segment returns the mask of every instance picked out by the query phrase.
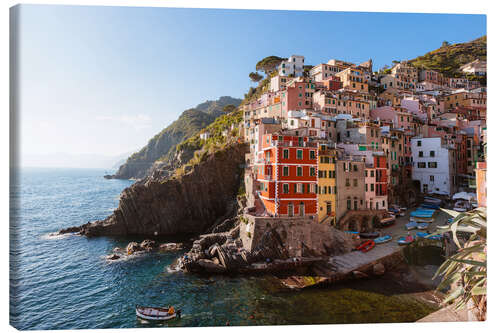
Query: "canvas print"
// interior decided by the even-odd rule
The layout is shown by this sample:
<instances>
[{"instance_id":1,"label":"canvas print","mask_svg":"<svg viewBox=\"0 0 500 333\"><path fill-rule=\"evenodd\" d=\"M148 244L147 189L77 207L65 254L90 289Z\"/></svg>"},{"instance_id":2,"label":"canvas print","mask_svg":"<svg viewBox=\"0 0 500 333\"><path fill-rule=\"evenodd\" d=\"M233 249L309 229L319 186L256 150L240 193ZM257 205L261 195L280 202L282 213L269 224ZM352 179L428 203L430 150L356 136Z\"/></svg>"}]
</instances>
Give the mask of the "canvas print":
<instances>
[{"instance_id":1,"label":"canvas print","mask_svg":"<svg viewBox=\"0 0 500 333\"><path fill-rule=\"evenodd\" d=\"M486 15L311 11L292 11L44 5L17 5L10 12L11 153L10 220L10 324L19 330L332 324L463 321L483 321L487 319L486 270L487 56Z\"/></svg>"}]
</instances>

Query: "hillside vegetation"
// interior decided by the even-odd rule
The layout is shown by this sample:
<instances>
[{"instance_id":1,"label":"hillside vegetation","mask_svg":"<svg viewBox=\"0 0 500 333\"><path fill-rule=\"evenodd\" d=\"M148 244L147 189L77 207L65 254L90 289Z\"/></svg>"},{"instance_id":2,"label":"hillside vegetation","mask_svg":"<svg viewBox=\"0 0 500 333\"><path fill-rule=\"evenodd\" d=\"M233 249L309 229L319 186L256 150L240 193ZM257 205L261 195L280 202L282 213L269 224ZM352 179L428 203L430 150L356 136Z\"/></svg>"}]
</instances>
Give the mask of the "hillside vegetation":
<instances>
[{"instance_id":1,"label":"hillside vegetation","mask_svg":"<svg viewBox=\"0 0 500 333\"><path fill-rule=\"evenodd\" d=\"M141 178L145 176L148 170L154 162L176 148L177 144L194 135L210 124L218 117L225 113L224 108L229 105L237 106L241 103L241 99L237 99L228 96L224 96L215 101L207 101L191 109L184 111L179 118L152 138L147 145L137 152L131 155L114 176L114 178L126 179L133 178ZM234 111L234 108L229 109Z\"/></svg>"},{"instance_id":2,"label":"hillside vegetation","mask_svg":"<svg viewBox=\"0 0 500 333\"><path fill-rule=\"evenodd\" d=\"M429 52L422 56L420 56L415 59L409 60L415 67L429 69L438 71L448 76L453 77L461 75L459 68L463 65L475 60L478 59L486 61L487 49L487 37L484 36L472 41L464 43L450 44L446 42L439 48Z\"/></svg>"}]
</instances>

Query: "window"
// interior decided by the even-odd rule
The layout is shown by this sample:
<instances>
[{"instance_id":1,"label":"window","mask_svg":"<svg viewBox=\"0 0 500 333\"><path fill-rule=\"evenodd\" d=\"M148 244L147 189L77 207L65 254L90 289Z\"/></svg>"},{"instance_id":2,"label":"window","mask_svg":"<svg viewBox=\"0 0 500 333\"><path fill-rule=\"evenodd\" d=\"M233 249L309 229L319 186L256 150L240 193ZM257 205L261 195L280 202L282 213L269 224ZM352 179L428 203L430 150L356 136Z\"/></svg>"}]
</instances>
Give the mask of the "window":
<instances>
[{"instance_id":1,"label":"window","mask_svg":"<svg viewBox=\"0 0 500 333\"><path fill-rule=\"evenodd\" d=\"M302 159L303 157L303 151L300 149L298 149L297 152L297 159Z\"/></svg>"},{"instance_id":2,"label":"window","mask_svg":"<svg viewBox=\"0 0 500 333\"><path fill-rule=\"evenodd\" d=\"M302 176L303 174L302 169L303 168L298 166L297 169L297 176Z\"/></svg>"},{"instance_id":3,"label":"window","mask_svg":"<svg viewBox=\"0 0 500 333\"><path fill-rule=\"evenodd\" d=\"M284 149L283 152L283 159L288 159L289 157L289 151L288 149Z\"/></svg>"},{"instance_id":4,"label":"window","mask_svg":"<svg viewBox=\"0 0 500 333\"><path fill-rule=\"evenodd\" d=\"M374 184L372 184L374 183L370 184L370 191L373 192L374 192Z\"/></svg>"},{"instance_id":5,"label":"window","mask_svg":"<svg viewBox=\"0 0 500 333\"><path fill-rule=\"evenodd\" d=\"M430 175L430 181L433 182L434 182L434 175Z\"/></svg>"},{"instance_id":6,"label":"window","mask_svg":"<svg viewBox=\"0 0 500 333\"><path fill-rule=\"evenodd\" d=\"M428 162L428 168L437 168L437 162Z\"/></svg>"},{"instance_id":7,"label":"window","mask_svg":"<svg viewBox=\"0 0 500 333\"><path fill-rule=\"evenodd\" d=\"M365 191L368 192L368 184L365 184Z\"/></svg>"},{"instance_id":8,"label":"window","mask_svg":"<svg viewBox=\"0 0 500 333\"><path fill-rule=\"evenodd\" d=\"M356 187L358 186L358 179L354 179L353 182L353 186Z\"/></svg>"},{"instance_id":9,"label":"window","mask_svg":"<svg viewBox=\"0 0 500 333\"><path fill-rule=\"evenodd\" d=\"M349 198L347 201L347 210L350 210L351 208L351 201Z\"/></svg>"},{"instance_id":10,"label":"window","mask_svg":"<svg viewBox=\"0 0 500 333\"><path fill-rule=\"evenodd\" d=\"M309 173L311 177L312 177L316 176L315 169L314 167L310 167L309 170L310 172Z\"/></svg>"},{"instance_id":11,"label":"window","mask_svg":"<svg viewBox=\"0 0 500 333\"><path fill-rule=\"evenodd\" d=\"M283 168L283 176L289 176L289 167L285 166Z\"/></svg>"},{"instance_id":12,"label":"window","mask_svg":"<svg viewBox=\"0 0 500 333\"><path fill-rule=\"evenodd\" d=\"M422 144L422 143L419 139L417 142L417 146L421 146Z\"/></svg>"},{"instance_id":13,"label":"window","mask_svg":"<svg viewBox=\"0 0 500 333\"><path fill-rule=\"evenodd\" d=\"M426 168L426 166L425 162L418 162L417 167L420 168Z\"/></svg>"},{"instance_id":14,"label":"window","mask_svg":"<svg viewBox=\"0 0 500 333\"><path fill-rule=\"evenodd\" d=\"M353 166L355 172L358 171L358 167L355 163Z\"/></svg>"},{"instance_id":15,"label":"window","mask_svg":"<svg viewBox=\"0 0 500 333\"><path fill-rule=\"evenodd\" d=\"M435 157L435 151L430 151L430 157Z\"/></svg>"},{"instance_id":16,"label":"window","mask_svg":"<svg viewBox=\"0 0 500 333\"><path fill-rule=\"evenodd\" d=\"M346 181L345 186L348 187L350 186L349 178L346 178Z\"/></svg>"},{"instance_id":17,"label":"window","mask_svg":"<svg viewBox=\"0 0 500 333\"><path fill-rule=\"evenodd\" d=\"M419 151L419 157L423 157L424 156L423 151Z\"/></svg>"},{"instance_id":18,"label":"window","mask_svg":"<svg viewBox=\"0 0 500 333\"><path fill-rule=\"evenodd\" d=\"M370 173L370 177L374 177L374 170L371 170Z\"/></svg>"},{"instance_id":19,"label":"window","mask_svg":"<svg viewBox=\"0 0 500 333\"><path fill-rule=\"evenodd\" d=\"M314 160L315 158L315 152L314 150L310 150L309 155L311 156L309 156L311 160Z\"/></svg>"},{"instance_id":20,"label":"window","mask_svg":"<svg viewBox=\"0 0 500 333\"><path fill-rule=\"evenodd\" d=\"M294 183L293 186L293 193L299 193L297 189L297 183Z\"/></svg>"},{"instance_id":21,"label":"window","mask_svg":"<svg viewBox=\"0 0 500 333\"><path fill-rule=\"evenodd\" d=\"M283 186L283 193L285 193L285 194L289 193L289 184L284 183Z\"/></svg>"}]
</instances>

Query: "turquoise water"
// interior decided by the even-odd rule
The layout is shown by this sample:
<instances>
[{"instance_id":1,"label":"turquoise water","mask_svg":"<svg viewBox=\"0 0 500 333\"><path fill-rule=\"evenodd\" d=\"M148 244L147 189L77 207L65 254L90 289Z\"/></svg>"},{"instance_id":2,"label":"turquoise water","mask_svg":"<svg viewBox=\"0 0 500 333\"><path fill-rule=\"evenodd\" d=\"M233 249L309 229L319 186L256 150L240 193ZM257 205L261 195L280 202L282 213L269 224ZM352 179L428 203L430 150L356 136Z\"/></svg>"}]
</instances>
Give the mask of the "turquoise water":
<instances>
[{"instance_id":1,"label":"turquoise water","mask_svg":"<svg viewBox=\"0 0 500 333\"><path fill-rule=\"evenodd\" d=\"M405 288L395 288L395 283L383 279L360 281L350 285L297 292L286 291L276 287L275 281L264 277L205 277L173 271L167 268L182 252L174 253L141 255L114 262L107 262L104 257L117 246L122 247L134 239L91 238L69 235L53 237L48 235L60 229L107 217L117 206L120 192L133 182L122 180L104 180L104 170L36 169L23 169L11 189L11 249L10 310L11 324L19 329L68 329L175 326L254 325L278 324L345 323L414 321L431 312L433 308L406 294ZM182 307L183 319L161 324L149 323L137 320L134 310L136 304L163 306L170 304Z\"/></svg>"}]
</instances>

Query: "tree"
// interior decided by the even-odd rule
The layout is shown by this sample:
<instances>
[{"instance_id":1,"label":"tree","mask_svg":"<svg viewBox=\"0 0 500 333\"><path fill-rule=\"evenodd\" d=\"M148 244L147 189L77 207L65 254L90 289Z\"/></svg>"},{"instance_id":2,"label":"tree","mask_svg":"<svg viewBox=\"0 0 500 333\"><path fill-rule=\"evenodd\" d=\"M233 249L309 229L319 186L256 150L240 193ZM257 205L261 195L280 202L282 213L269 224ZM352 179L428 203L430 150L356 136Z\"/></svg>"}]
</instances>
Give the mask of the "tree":
<instances>
[{"instance_id":1,"label":"tree","mask_svg":"<svg viewBox=\"0 0 500 333\"><path fill-rule=\"evenodd\" d=\"M254 82L260 82L258 81L262 80L263 76L256 72L252 72L250 73L249 74L249 78Z\"/></svg>"},{"instance_id":2,"label":"tree","mask_svg":"<svg viewBox=\"0 0 500 333\"><path fill-rule=\"evenodd\" d=\"M236 108L236 106L231 104L227 104L229 105L224 106L223 111L225 113L229 113L233 112Z\"/></svg>"},{"instance_id":3,"label":"tree","mask_svg":"<svg viewBox=\"0 0 500 333\"><path fill-rule=\"evenodd\" d=\"M486 274L487 270L486 263L487 217L485 208L478 208L469 212L461 213L444 209L442 210L454 217L452 223L444 228L437 230L436 234L442 234L450 232L454 241L458 248L457 253L449 257L439 268L434 277L442 276L442 280L437 289L442 290L449 289L447 295L443 303L451 302L458 309L463 308L468 305L473 305L476 311L479 320L486 320L486 303L487 299L486 290ZM468 239L463 244L459 241L458 232L464 233L469 235Z\"/></svg>"},{"instance_id":4,"label":"tree","mask_svg":"<svg viewBox=\"0 0 500 333\"><path fill-rule=\"evenodd\" d=\"M261 71L267 74L271 73L272 71L276 69L279 64L284 60L286 60L286 58L282 58L277 56L269 56L265 58L264 58L258 62L257 61L256 68L257 71Z\"/></svg>"},{"instance_id":5,"label":"tree","mask_svg":"<svg viewBox=\"0 0 500 333\"><path fill-rule=\"evenodd\" d=\"M446 47L450 46L450 43L447 41L443 41L441 47Z\"/></svg>"}]
</instances>

